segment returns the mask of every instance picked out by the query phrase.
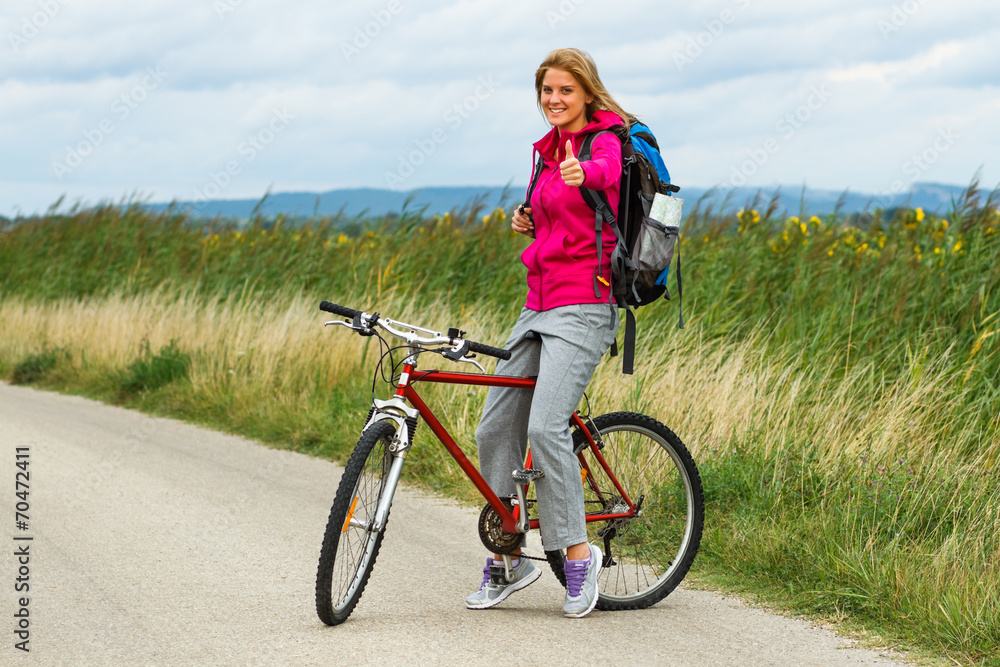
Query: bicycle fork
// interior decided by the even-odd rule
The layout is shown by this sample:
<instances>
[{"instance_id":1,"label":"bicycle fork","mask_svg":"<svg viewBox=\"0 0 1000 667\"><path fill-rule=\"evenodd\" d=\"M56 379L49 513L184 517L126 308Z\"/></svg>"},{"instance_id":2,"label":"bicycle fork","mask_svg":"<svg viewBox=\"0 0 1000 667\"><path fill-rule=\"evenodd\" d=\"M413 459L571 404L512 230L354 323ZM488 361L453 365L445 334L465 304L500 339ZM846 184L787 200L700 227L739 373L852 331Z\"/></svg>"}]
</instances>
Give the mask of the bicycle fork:
<instances>
[{"instance_id":1,"label":"bicycle fork","mask_svg":"<svg viewBox=\"0 0 1000 667\"><path fill-rule=\"evenodd\" d=\"M391 420L397 423L396 434L389 446L389 452L392 456L392 462L386 475L376 512L368 529L374 532L381 533L384 529L396 488L398 484L405 459L410 447L419 414L418 410L406 405L401 397L395 396L387 400L375 399L373 409L365 430L378 421Z\"/></svg>"}]
</instances>

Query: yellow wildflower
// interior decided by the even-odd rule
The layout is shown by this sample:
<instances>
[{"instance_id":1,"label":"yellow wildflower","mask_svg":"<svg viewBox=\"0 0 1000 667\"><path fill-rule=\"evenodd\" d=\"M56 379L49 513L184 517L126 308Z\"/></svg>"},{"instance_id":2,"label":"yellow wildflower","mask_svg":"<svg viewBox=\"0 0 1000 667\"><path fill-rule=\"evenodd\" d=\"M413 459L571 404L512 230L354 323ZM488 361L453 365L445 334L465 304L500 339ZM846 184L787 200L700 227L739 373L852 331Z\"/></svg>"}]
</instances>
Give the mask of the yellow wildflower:
<instances>
[{"instance_id":1,"label":"yellow wildflower","mask_svg":"<svg viewBox=\"0 0 1000 667\"><path fill-rule=\"evenodd\" d=\"M800 222L799 224L801 233L804 235L809 235L806 224Z\"/></svg>"},{"instance_id":2,"label":"yellow wildflower","mask_svg":"<svg viewBox=\"0 0 1000 667\"><path fill-rule=\"evenodd\" d=\"M814 225L819 226L823 223L822 222L819 217L815 216L811 216L809 220L809 223Z\"/></svg>"},{"instance_id":3,"label":"yellow wildflower","mask_svg":"<svg viewBox=\"0 0 1000 667\"><path fill-rule=\"evenodd\" d=\"M920 222L925 218L925 214L922 208L918 207L915 211L916 222Z\"/></svg>"}]
</instances>

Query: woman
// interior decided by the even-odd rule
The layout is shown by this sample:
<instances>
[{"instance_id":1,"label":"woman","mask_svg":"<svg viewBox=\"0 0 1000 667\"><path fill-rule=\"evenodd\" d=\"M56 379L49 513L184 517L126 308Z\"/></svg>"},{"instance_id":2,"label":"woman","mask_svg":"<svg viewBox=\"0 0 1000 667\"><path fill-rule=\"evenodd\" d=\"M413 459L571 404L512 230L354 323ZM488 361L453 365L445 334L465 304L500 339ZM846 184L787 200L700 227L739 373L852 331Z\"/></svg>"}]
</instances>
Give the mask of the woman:
<instances>
[{"instance_id":1,"label":"woman","mask_svg":"<svg viewBox=\"0 0 1000 667\"><path fill-rule=\"evenodd\" d=\"M523 467L527 441L531 442L533 466L545 474L535 482L542 541L546 550L565 549L567 586L564 614L575 619L586 615L593 609L598 597L597 578L602 559L601 549L587 542L583 490L577 459L573 454L569 422L600 359L615 339L619 319L610 297L610 258L616 235L609 229L603 229L600 258L595 243L594 213L582 197L579 186L605 191L612 209L617 211L622 164L620 140L610 131L594 138L591 159L581 163L576 157L585 136L623 124L628 117L606 90L589 55L579 49L559 49L549 54L535 73L536 102L553 129L533 146L542 159L541 171L529 201L513 212L512 229L535 239L520 257L527 268L528 296L506 347L512 358L497 365L499 375L538 375L535 390L490 388L477 434L481 472L499 497L515 495L511 472ZM465 601L470 609L490 608L536 580L542 572L525 558L514 558L510 579L506 577L500 554L488 558L481 587ZM525 339L529 330L539 333L541 341Z\"/></svg>"}]
</instances>

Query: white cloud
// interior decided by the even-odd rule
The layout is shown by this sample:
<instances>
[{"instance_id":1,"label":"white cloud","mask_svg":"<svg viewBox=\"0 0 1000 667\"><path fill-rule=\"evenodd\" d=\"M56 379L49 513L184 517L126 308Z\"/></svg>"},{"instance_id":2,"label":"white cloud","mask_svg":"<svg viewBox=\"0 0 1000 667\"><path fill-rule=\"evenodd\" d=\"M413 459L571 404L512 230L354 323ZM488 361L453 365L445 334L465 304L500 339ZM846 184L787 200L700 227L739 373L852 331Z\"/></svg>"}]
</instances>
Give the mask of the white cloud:
<instances>
[{"instance_id":1,"label":"white cloud","mask_svg":"<svg viewBox=\"0 0 1000 667\"><path fill-rule=\"evenodd\" d=\"M957 57L963 51L963 43L958 40L933 45L929 50L903 60L879 62L868 62L829 71L827 75L830 80L837 83L868 80L884 83L891 83L919 75L929 70L941 67L944 63Z\"/></svg>"},{"instance_id":2,"label":"white cloud","mask_svg":"<svg viewBox=\"0 0 1000 667\"><path fill-rule=\"evenodd\" d=\"M1000 179L1000 168L989 161L1000 149L1000 130L995 123L1000 43L990 10L973 1L871 4L870 0L828 0L793 4L771 0L728 0L672 5L648 0L623 6L589 0L467 0L429 5L403 0L351 3L218 0L233 10L219 14L215 0L90 1L50 0L61 7L29 40L21 34L39 8L39 0L13 0L0 11L0 155L0 212L43 210L62 193L93 200L146 191L159 199L186 198L234 159L241 165L222 196L260 197L266 187L294 190L386 185L386 173L395 173L438 129L444 133L400 186L525 183L530 169L530 144L547 129L535 108L532 76L539 61L553 47L578 45L594 54L606 83L628 109L642 115L661 139L672 172L681 184L707 186L723 181L770 137L781 146L752 176L750 185L802 184L833 189L874 190L896 178L908 156L924 148L938 127L951 122L963 136L921 179L963 183L982 165L987 184ZM250 160L238 150L284 108L296 117ZM106 119L115 125L76 168L59 179L52 165L84 145ZM812 87L826 84L832 95L789 135L782 121L807 106ZM165 72L162 84L131 100L127 117L114 105L141 85L149 67ZM445 115L474 95L481 76L500 84L461 116Z\"/></svg>"}]
</instances>

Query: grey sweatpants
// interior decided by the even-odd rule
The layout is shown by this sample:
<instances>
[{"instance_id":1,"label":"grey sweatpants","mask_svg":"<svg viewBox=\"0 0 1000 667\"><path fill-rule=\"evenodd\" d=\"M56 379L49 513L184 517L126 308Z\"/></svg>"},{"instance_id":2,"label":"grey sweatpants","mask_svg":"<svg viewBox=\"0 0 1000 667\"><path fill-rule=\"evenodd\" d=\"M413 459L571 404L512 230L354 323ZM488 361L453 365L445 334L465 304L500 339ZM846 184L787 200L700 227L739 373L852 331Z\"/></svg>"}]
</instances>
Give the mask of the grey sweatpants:
<instances>
[{"instance_id":1,"label":"grey sweatpants","mask_svg":"<svg viewBox=\"0 0 1000 667\"><path fill-rule=\"evenodd\" d=\"M617 310L605 303L573 305L542 311L523 309L505 347L513 353L510 360L498 362L496 374L519 376L538 375L534 390L496 387L490 388L476 436L481 474L494 491L501 497L515 495L512 472L523 467L527 443L531 443L533 467L544 472L545 477L535 482L542 542L546 550L560 549L587 541L582 483L577 460L572 451L572 438L569 422L601 358L614 340L619 324ZM540 333L542 341L525 340L524 336L530 330Z\"/></svg>"}]
</instances>

